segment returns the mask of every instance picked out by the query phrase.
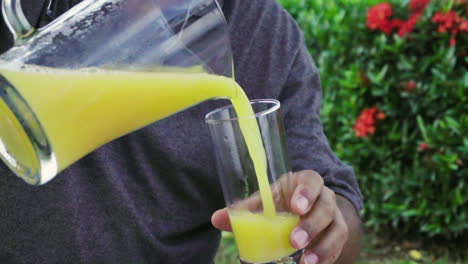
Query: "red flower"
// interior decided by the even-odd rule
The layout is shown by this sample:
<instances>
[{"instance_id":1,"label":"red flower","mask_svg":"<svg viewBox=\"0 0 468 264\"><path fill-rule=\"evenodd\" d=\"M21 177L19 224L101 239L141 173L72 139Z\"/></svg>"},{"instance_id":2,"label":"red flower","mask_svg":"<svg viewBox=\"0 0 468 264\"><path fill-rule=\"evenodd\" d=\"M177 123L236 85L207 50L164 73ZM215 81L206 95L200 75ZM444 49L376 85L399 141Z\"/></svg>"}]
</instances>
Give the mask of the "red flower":
<instances>
[{"instance_id":1,"label":"red flower","mask_svg":"<svg viewBox=\"0 0 468 264\"><path fill-rule=\"evenodd\" d=\"M464 32L468 32L468 20L466 20L462 22L459 26L459 30Z\"/></svg>"},{"instance_id":2,"label":"red flower","mask_svg":"<svg viewBox=\"0 0 468 264\"><path fill-rule=\"evenodd\" d=\"M381 31L388 35L392 33L394 31L395 27L391 20L387 21L386 22L381 24L379 28Z\"/></svg>"},{"instance_id":3,"label":"red flower","mask_svg":"<svg viewBox=\"0 0 468 264\"><path fill-rule=\"evenodd\" d=\"M458 26L463 20L458 14L452 11L445 13L439 12L434 15L432 19L432 22L440 24L439 25L439 32L443 33L447 32L447 31L458 27Z\"/></svg>"},{"instance_id":4,"label":"red flower","mask_svg":"<svg viewBox=\"0 0 468 264\"><path fill-rule=\"evenodd\" d=\"M386 115L376 107L371 107L373 108L368 108L364 109L356 121L354 126L353 127L354 130L357 137L366 137L375 133L377 120L382 120L386 118Z\"/></svg>"},{"instance_id":5,"label":"red flower","mask_svg":"<svg viewBox=\"0 0 468 264\"><path fill-rule=\"evenodd\" d=\"M388 3L382 3L374 6L369 9L367 15L367 27L373 30L379 29L380 30L387 34L391 34L394 28L393 24L389 18L391 17L393 13L392 6Z\"/></svg>"},{"instance_id":6,"label":"red flower","mask_svg":"<svg viewBox=\"0 0 468 264\"><path fill-rule=\"evenodd\" d=\"M403 37L408 33L412 32L415 26L421 17L423 15L420 13L414 13L416 14L412 14L408 20L409 21L404 21L404 22L400 24L399 28L398 33L400 37Z\"/></svg>"},{"instance_id":7,"label":"red flower","mask_svg":"<svg viewBox=\"0 0 468 264\"><path fill-rule=\"evenodd\" d=\"M409 81L403 84L403 86L404 90L409 93L413 92L416 87L417 87L417 83L413 81Z\"/></svg>"},{"instance_id":8,"label":"red flower","mask_svg":"<svg viewBox=\"0 0 468 264\"><path fill-rule=\"evenodd\" d=\"M422 151L428 150L430 147L426 142L424 142L419 146L419 150Z\"/></svg>"},{"instance_id":9,"label":"red flower","mask_svg":"<svg viewBox=\"0 0 468 264\"><path fill-rule=\"evenodd\" d=\"M446 27L442 25L439 25L438 30L439 33L446 33L447 31Z\"/></svg>"},{"instance_id":10,"label":"red flower","mask_svg":"<svg viewBox=\"0 0 468 264\"><path fill-rule=\"evenodd\" d=\"M412 12L417 13L421 13L427 6L430 2L432 0L410 0L409 7Z\"/></svg>"},{"instance_id":11,"label":"red flower","mask_svg":"<svg viewBox=\"0 0 468 264\"><path fill-rule=\"evenodd\" d=\"M456 44L456 40L455 36L453 36L450 38L450 42L449 43L451 47L455 46Z\"/></svg>"},{"instance_id":12,"label":"red flower","mask_svg":"<svg viewBox=\"0 0 468 264\"><path fill-rule=\"evenodd\" d=\"M395 19L391 21L394 28L397 29L403 26L403 25L407 22L399 19Z\"/></svg>"},{"instance_id":13,"label":"red flower","mask_svg":"<svg viewBox=\"0 0 468 264\"><path fill-rule=\"evenodd\" d=\"M468 23L465 24L466 21L461 18L457 13L452 11L445 13L439 12L434 15L431 21L439 24L438 28L438 32L443 33L451 32L450 46L456 46L456 36L459 31L464 31L468 29Z\"/></svg>"},{"instance_id":14,"label":"red flower","mask_svg":"<svg viewBox=\"0 0 468 264\"><path fill-rule=\"evenodd\" d=\"M382 120L386 119L386 114L384 112L381 112L377 113L376 117L378 120Z\"/></svg>"}]
</instances>

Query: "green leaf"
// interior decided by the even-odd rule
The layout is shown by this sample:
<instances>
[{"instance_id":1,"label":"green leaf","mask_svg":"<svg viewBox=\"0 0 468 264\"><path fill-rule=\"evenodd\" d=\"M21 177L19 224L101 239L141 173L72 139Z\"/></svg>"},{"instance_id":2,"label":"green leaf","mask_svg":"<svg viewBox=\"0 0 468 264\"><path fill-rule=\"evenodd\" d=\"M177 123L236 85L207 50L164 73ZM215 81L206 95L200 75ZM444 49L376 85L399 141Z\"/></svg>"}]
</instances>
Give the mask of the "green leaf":
<instances>
[{"instance_id":1,"label":"green leaf","mask_svg":"<svg viewBox=\"0 0 468 264\"><path fill-rule=\"evenodd\" d=\"M464 85L464 87L468 87L468 70L464 75L463 81Z\"/></svg>"},{"instance_id":2,"label":"green leaf","mask_svg":"<svg viewBox=\"0 0 468 264\"><path fill-rule=\"evenodd\" d=\"M460 134L460 125L457 121L452 118L447 116L445 119L448 125L455 133Z\"/></svg>"},{"instance_id":3,"label":"green leaf","mask_svg":"<svg viewBox=\"0 0 468 264\"><path fill-rule=\"evenodd\" d=\"M376 81L379 83L381 83L381 82L385 76L385 73L386 75L388 69L388 65L385 65L377 75L376 77Z\"/></svg>"},{"instance_id":4,"label":"green leaf","mask_svg":"<svg viewBox=\"0 0 468 264\"><path fill-rule=\"evenodd\" d=\"M413 68L413 64L404 56L400 56L400 59L397 64L397 68L400 70L412 70Z\"/></svg>"},{"instance_id":5,"label":"green leaf","mask_svg":"<svg viewBox=\"0 0 468 264\"><path fill-rule=\"evenodd\" d=\"M406 217L410 217L419 215L420 213L419 211L415 209L410 209L412 210L409 210L402 212L402 216Z\"/></svg>"},{"instance_id":6,"label":"green leaf","mask_svg":"<svg viewBox=\"0 0 468 264\"><path fill-rule=\"evenodd\" d=\"M403 211L406 207L406 205L402 204L395 204L389 203L385 203L383 206L384 209L386 209L390 211L396 211L398 212Z\"/></svg>"},{"instance_id":7,"label":"green leaf","mask_svg":"<svg viewBox=\"0 0 468 264\"><path fill-rule=\"evenodd\" d=\"M459 188L457 188L454 193L455 193L455 200L458 206L459 205L463 205L464 201L461 191L461 189Z\"/></svg>"},{"instance_id":8,"label":"green leaf","mask_svg":"<svg viewBox=\"0 0 468 264\"><path fill-rule=\"evenodd\" d=\"M450 1L446 1L446 4L444 8L444 11L447 12L451 10L453 6L454 2L453 0L448 0Z\"/></svg>"},{"instance_id":9,"label":"green leaf","mask_svg":"<svg viewBox=\"0 0 468 264\"><path fill-rule=\"evenodd\" d=\"M448 165L449 169L454 170L458 170L458 165L457 165L453 163L452 163Z\"/></svg>"},{"instance_id":10,"label":"green leaf","mask_svg":"<svg viewBox=\"0 0 468 264\"><path fill-rule=\"evenodd\" d=\"M432 231L432 232L440 230L440 224L436 223L432 224L428 224L421 226L422 230L428 231Z\"/></svg>"},{"instance_id":11,"label":"green leaf","mask_svg":"<svg viewBox=\"0 0 468 264\"><path fill-rule=\"evenodd\" d=\"M429 136L428 138L427 133L425 125L423 120L420 114L419 116L418 114L417 119L418 126L422 134L424 141L429 144L430 143Z\"/></svg>"}]
</instances>

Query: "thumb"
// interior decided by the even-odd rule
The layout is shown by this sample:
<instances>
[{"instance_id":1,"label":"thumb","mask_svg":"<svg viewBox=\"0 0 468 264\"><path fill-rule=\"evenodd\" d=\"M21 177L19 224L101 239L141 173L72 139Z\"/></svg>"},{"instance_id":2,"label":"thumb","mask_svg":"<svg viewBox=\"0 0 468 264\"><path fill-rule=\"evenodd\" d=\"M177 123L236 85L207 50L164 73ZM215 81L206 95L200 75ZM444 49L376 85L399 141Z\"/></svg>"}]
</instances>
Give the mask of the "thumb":
<instances>
[{"instance_id":1,"label":"thumb","mask_svg":"<svg viewBox=\"0 0 468 264\"><path fill-rule=\"evenodd\" d=\"M214 227L223 231L233 232L232 231L232 229L227 208L225 208L215 212L212 216L211 221Z\"/></svg>"}]
</instances>

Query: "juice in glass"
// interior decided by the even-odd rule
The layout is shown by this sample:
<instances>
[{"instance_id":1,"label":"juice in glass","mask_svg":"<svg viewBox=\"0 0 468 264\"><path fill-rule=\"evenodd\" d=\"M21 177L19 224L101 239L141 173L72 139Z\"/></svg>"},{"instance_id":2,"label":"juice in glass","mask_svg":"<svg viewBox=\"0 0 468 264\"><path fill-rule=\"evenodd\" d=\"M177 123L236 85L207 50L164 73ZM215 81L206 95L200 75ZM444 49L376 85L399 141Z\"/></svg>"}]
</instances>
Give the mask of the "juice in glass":
<instances>
[{"instance_id":1,"label":"juice in glass","mask_svg":"<svg viewBox=\"0 0 468 264\"><path fill-rule=\"evenodd\" d=\"M299 216L287 213L277 213L275 216L271 217L261 213L254 213L246 211L238 211L232 210L229 214L230 219L240 257L244 260L253 263L265 263L283 258L292 254L297 250L291 246L289 238L292 230L299 221Z\"/></svg>"}]
</instances>

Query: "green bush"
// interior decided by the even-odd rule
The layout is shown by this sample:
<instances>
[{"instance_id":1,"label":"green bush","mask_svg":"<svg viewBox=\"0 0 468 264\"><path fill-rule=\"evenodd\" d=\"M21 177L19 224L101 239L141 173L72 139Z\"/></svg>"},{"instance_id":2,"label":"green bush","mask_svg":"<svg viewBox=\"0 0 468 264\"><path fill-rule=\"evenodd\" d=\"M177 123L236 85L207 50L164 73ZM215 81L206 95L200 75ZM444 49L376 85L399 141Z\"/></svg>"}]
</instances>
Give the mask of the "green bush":
<instances>
[{"instance_id":1,"label":"green bush","mask_svg":"<svg viewBox=\"0 0 468 264\"><path fill-rule=\"evenodd\" d=\"M282 4L288 9L304 31L307 44L320 69L324 92L323 121L331 145L341 158L355 168L365 200L363 218L367 226L377 231L388 231L408 237L438 237L448 239L468 237L468 32L459 31L453 40L450 31L444 34L432 17L438 12L455 11L463 20L468 20L468 4L455 1L432 1L417 21L414 28L401 37L396 28L388 35L377 29L373 30L366 25L368 8L383 1L366 0L281 0ZM393 15L388 19L404 21L410 19L409 1L389 1L393 7ZM363 134L362 129L369 129Z\"/></svg>"}]
</instances>

